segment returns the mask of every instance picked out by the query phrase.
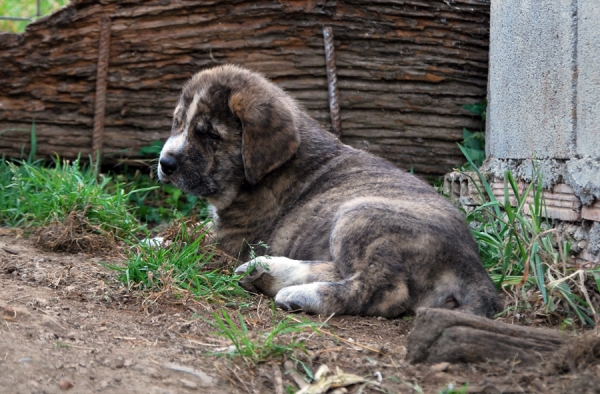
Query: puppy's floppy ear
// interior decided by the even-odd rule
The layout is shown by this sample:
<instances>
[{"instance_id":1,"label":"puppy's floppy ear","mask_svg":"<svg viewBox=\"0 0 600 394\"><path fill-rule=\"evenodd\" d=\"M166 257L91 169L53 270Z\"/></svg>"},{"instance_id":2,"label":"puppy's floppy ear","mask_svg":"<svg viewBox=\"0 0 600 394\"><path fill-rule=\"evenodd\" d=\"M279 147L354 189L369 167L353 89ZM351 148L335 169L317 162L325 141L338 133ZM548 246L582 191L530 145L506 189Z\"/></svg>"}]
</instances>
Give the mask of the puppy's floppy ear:
<instances>
[{"instance_id":1,"label":"puppy's floppy ear","mask_svg":"<svg viewBox=\"0 0 600 394\"><path fill-rule=\"evenodd\" d=\"M254 185L267 174L280 166L291 158L298 148L300 141L300 136L295 124L295 119L293 110L285 100L275 96L262 96L239 92L231 94L230 107L233 113L240 119L242 127L242 155L246 178L249 183Z\"/></svg>"}]
</instances>

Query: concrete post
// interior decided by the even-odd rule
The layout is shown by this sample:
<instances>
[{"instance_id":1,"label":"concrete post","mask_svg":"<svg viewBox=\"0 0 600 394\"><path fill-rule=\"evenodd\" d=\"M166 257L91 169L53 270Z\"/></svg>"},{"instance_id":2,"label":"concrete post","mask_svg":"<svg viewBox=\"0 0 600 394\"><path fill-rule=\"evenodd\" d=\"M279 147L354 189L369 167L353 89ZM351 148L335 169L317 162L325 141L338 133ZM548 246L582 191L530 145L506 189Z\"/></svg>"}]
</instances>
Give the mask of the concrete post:
<instances>
[{"instance_id":1,"label":"concrete post","mask_svg":"<svg viewBox=\"0 0 600 394\"><path fill-rule=\"evenodd\" d=\"M573 239L573 252L578 253L584 264L600 264L600 0L491 0L490 56L486 142L487 159L483 170L495 178L494 189L503 195L502 179L506 170L511 170L522 183L531 182L536 176L534 169L540 170L546 190L547 217L558 220L554 224Z\"/></svg>"},{"instance_id":2,"label":"concrete post","mask_svg":"<svg viewBox=\"0 0 600 394\"><path fill-rule=\"evenodd\" d=\"M530 181L532 176L532 159L538 159L547 189L558 183L567 183L587 207L600 197L600 0L494 0L491 4L490 57L486 143L487 170L500 179L505 169L510 169L524 181Z\"/></svg>"}]
</instances>

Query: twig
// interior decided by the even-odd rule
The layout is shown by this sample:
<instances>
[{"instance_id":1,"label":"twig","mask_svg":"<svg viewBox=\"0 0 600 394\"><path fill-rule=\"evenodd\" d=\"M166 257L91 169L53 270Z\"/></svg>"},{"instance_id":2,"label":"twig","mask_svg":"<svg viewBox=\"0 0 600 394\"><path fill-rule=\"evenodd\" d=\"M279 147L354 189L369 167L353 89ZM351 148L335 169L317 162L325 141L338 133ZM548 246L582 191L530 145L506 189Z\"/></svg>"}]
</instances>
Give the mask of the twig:
<instances>
[{"instance_id":1,"label":"twig","mask_svg":"<svg viewBox=\"0 0 600 394\"><path fill-rule=\"evenodd\" d=\"M553 280L547 284L548 287L553 288L570 279L578 275L582 272L584 272L585 271L580 269L573 273L565 277L559 279Z\"/></svg>"},{"instance_id":2,"label":"twig","mask_svg":"<svg viewBox=\"0 0 600 394\"><path fill-rule=\"evenodd\" d=\"M92 139L92 157L99 162L102 156L106 98L106 91L109 57L111 19L106 16L101 18L100 25L98 51L96 83L94 110L94 115Z\"/></svg>"},{"instance_id":3,"label":"twig","mask_svg":"<svg viewBox=\"0 0 600 394\"><path fill-rule=\"evenodd\" d=\"M212 48L209 48L209 55L212 60L216 63L221 63L221 62L215 59L212 52Z\"/></svg>"},{"instance_id":4,"label":"twig","mask_svg":"<svg viewBox=\"0 0 600 394\"><path fill-rule=\"evenodd\" d=\"M60 346L61 347L69 347L81 349L86 350L95 350L95 348L86 347L82 346L75 345L67 343L62 343L61 341Z\"/></svg>"},{"instance_id":5,"label":"twig","mask_svg":"<svg viewBox=\"0 0 600 394\"><path fill-rule=\"evenodd\" d=\"M327 335L353 345L372 351L378 353L382 353L378 350L365 345L363 345L357 342L353 342L346 339L338 336L322 328L315 328L315 330L317 330ZM302 322L294 318L291 319L299 323L303 323Z\"/></svg>"},{"instance_id":6,"label":"twig","mask_svg":"<svg viewBox=\"0 0 600 394\"><path fill-rule=\"evenodd\" d=\"M19 251L6 247L2 247L2 251L3 249L6 253L14 255L18 255L19 253Z\"/></svg>"},{"instance_id":7,"label":"twig","mask_svg":"<svg viewBox=\"0 0 600 394\"><path fill-rule=\"evenodd\" d=\"M305 381L304 380L295 369L293 364L290 360L286 360L284 364L284 368L286 372L294 381L300 389L302 389L308 386L309 384Z\"/></svg>"},{"instance_id":8,"label":"twig","mask_svg":"<svg viewBox=\"0 0 600 394\"><path fill-rule=\"evenodd\" d=\"M66 331L66 328L62 326L57 322L55 321L51 315L44 311L40 309L37 310L47 315L48 320L49 320L63 330Z\"/></svg>"},{"instance_id":9,"label":"twig","mask_svg":"<svg viewBox=\"0 0 600 394\"><path fill-rule=\"evenodd\" d=\"M234 369L227 366L226 366L234 375L239 382L243 385L245 390L249 393L250 393L254 392L246 385L245 380L241 379Z\"/></svg>"},{"instance_id":10,"label":"twig","mask_svg":"<svg viewBox=\"0 0 600 394\"><path fill-rule=\"evenodd\" d=\"M11 302L25 298L32 296L30 295L25 295L23 296L17 297L7 301L7 303L11 303Z\"/></svg>"},{"instance_id":11,"label":"twig","mask_svg":"<svg viewBox=\"0 0 600 394\"><path fill-rule=\"evenodd\" d=\"M311 355L314 359L314 356L324 353L335 352L340 351L344 349L343 346L338 346L334 347L324 348L314 351Z\"/></svg>"},{"instance_id":12,"label":"twig","mask_svg":"<svg viewBox=\"0 0 600 394\"><path fill-rule=\"evenodd\" d=\"M164 367L176 371L191 374L197 377L206 384L213 384L213 378L209 375L200 370L196 370L192 368L179 365L175 364L165 364Z\"/></svg>"},{"instance_id":13,"label":"twig","mask_svg":"<svg viewBox=\"0 0 600 394\"><path fill-rule=\"evenodd\" d=\"M339 96L337 84L337 69L335 59L334 41L332 28L326 25L323 29L324 46L326 62L326 70L329 96L330 114L333 132L336 137L341 137L342 132L342 128L339 104Z\"/></svg>"},{"instance_id":14,"label":"twig","mask_svg":"<svg viewBox=\"0 0 600 394\"><path fill-rule=\"evenodd\" d=\"M580 270L580 276L581 290L592 312L594 319L595 325L598 326L598 317L595 309L592 303L585 285L585 274L583 270Z\"/></svg>"},{"instance_id":15,"label":"twig","mask_svg":"<svg viewBox=\"0 0 600 394\"><path fill-rule=\"evenodd\" d=\"M279 365L275 364L273 364L272 368L273 372L273 376L274 382L273 382L275 390L275 394L282 394L284 393L283 386L283 382L281 370Z\"/></svg>"},{"instance_id":16,"label":"twig","mask_svg":"<svg viewBox=\"0 0 600 394\"><path fill-rule=\"evenodd\" d=\"M335 312L331 314L322 324L323 326L327 324L330 319L335 315ZM316 331L314 331L308 336L307 341L311 339L310 338L314 335Z\"/></svg>"},{"instance_id":17,"label":"twig","mask_svg":"<svg viewBox=\"0 0 600 394\"><path fill-rule=\"evenodd\" d=\"M257 317L260 322L263 319L260 316L260 308L263 297L259 297L259 301L257 307Z\"/></svg>"},{"instance_id":18,"label":"twig","mask_svg":"<svg viewBox=\"0 0 600 394\"><path fill-rule=\"evenodd\" d=\"M191 343L204 346L215 347L222 347L222 344L211 344L202 342L192 339L186 338L187 341Z\"/></svg>"}]
</instances>

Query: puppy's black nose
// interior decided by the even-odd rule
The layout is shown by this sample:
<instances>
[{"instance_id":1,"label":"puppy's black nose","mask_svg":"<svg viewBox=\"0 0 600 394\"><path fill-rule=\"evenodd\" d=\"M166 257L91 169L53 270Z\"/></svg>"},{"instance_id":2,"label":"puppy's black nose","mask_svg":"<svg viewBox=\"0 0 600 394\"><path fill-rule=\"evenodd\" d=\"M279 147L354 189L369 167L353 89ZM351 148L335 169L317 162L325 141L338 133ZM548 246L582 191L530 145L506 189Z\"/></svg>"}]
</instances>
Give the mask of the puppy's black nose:
<instances>
[{"instance_id":1,"label":"puppy's black nose","mask_svg":"<svg viewBox=\"0 0 600 394\"><path fill-rule=\"evenodd\" d=\"M165 175L169 176L173 174L177 169L179 166L179 160L175 157L167 154L160 158L159 163L162 171Z\"/></svg>"}]
</instances>

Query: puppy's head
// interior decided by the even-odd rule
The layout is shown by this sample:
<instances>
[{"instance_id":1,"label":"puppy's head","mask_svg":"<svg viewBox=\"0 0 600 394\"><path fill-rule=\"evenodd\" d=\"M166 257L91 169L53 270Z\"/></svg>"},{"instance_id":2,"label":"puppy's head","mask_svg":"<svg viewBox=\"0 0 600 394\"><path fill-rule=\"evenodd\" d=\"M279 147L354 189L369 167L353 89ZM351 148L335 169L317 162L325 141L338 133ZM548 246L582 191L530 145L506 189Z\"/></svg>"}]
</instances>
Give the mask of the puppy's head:
<instances>
[{"instance_id":1,"label":"puppy's head","mask_svg":"<svg viewBox=\"0 0 600 394\"><path fill-rule=\"evenodd\" d=\"M159 162L159 178L164 182L170 182L188 193L206 198L219 209L230 203L244 183L254 186L266 175L281 166L293 156L300 142L300 137L296 125L297 103L279 88L260 75L232 65L226 65L203 71L197 74L185 85L174 114L171 135L163 147Z\"/></svg>"}]
</instances>

